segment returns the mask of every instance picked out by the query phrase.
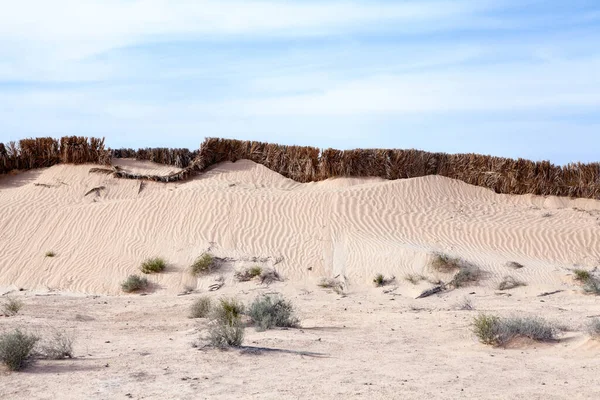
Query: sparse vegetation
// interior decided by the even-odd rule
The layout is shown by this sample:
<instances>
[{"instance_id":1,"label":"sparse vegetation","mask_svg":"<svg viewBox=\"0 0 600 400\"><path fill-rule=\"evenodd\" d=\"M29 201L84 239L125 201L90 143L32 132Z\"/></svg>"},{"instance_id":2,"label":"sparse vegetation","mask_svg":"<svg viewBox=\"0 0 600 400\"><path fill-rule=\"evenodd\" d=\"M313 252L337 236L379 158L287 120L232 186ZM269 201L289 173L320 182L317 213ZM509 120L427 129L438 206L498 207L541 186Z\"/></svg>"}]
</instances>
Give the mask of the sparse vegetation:
<instances>
[{"instance_id":1,"label":"sparse vegetation","mask_svg":"<svg viewBox=\"0 0 600 400\"><path fill-rule=\"evenodd\" d=\"M236 347L241 345L243 341L244 333L245 328L241 320L241 316L244 310L244 305L234 299L221 298L211 313L211 321L209 325L209 340L210 344L216 347L223 348L228 346L232 346Z\"/></svg>"},{"instance_id":2,"label":"sparse vegetation","mask_svg":"<svg viewBox=\"0 0 600 400\"><path fill-rule=\"evenodd\" d=\"M476 266L471 264L463 263L460 267L458 272L455 275L450 283L453 287L457 288L469 285L469 284L478 282L482 278L483 274L480 268Z\"/></svg>"},{"instance_id":3,"label":"sparse vegetation","mask_svg":"<svg viewBox=\"0 0 600 400\"><path fill-rule=\"evenodd\" d=\"M249 281L255 278L260 276L263 272L262 267L258 266L253 266L253 267L242 269L244 270L235 271L234 276L238 281L243 282Z\"/></svg>"},{"instance_id":4,"label":"sparse vegetation","mask_svg":"<svg viewBox=\"0 0 600 400\"><path fill-rule=\"evenodd\" d=\"M498 290L508 290L527 285L525 282L518 280L515 278L511 276L505 276L498 286Z\"/></svg>"},{"instance_id":5,"label":"sparse vegetation","mask_svg":"<svg viewBox=\"0 0 600 400\"><path fill-rule=\"evenodd\" d=\"M15 329L14 331L1 334L0 337L0 360L12 371L18 371L26 367L29 361L35 346L39 339L35 336L22 331L19 329Z\"/></svg>"},{"instance_id":6,"label":"sparse vegetation","mask_svg":"<svg viewBox=\"0 0 600 400\"><path fill-rule=\"evenodd\" d=\"M40 347L40 356L47 359L56 360L73 357L73 344L74 340L72 336L60 330L55 330L50 338L46 340L42 340Z\"/></svg>"},{"instance_id":7,"label":"sparse vegetation","mask_svg":"<svg viewBox=\"0 0 600 400\"><path fill-rule=\"evenodd\" d=\"M600 339L600 320L599 318L595 318L590 321L588 325L587 330L590 336L594 339Z\"/></svg>"},{"instance_id":8,"label":"sparse vegetation","mask_svg":"<svg viewBox=\"0 0 600 400\"><path fill-rule=\"evenodd\" d=\"M538 341L554 341L559 330L557 326L540 318L528 317L519 317L501 318L497 316L482 314L474 318L472 325L473 331L482 343L497 346L503 346L507 344L515 338L523 337Z\"/></svg>"},{"instance_id":9,"label":"sparse vegetation","mask_svg":"<svg viewBox=\"0 0 600 400\"><path fill-rule=\"evenodd\" d=\"M551 212L547 212L541 215L543 216L541 217L545 218L552 217L553 214L549 213Z\"/></svg>"},{"instance_id":10,"label":"sparse vegetation","mask_svg":"<svg viewBox=\"0 0 600 400\"><path fill-rule=\"evenodd\" d=\"M469 311L474 310L474 307L472 302L470 298L465 297L462 301L458 302L455 306L455 309L466 311Z\"/></svg>"},{"instance_id":11,"label":"sparse vegetation","mask_svg":"<svg viewBox=\"0 0 600 400\"><path fill-rule=\"evenodd\" d=\"M520 269L525 267L521 264L517 262L511 261L512 262L508 262L506 265L507 268L516 269Z\"/></svg>"},{"instance_id":12,"label":"sparse vegetation","mask_svg":"<svg viewBox=\"0 0 600 400\"><path fill-rule=\"evenodd\" d=\"M149 287L150 283L147 278L136 275L130 275L121 285L122 290L127 293L137 292L145 290Z\"/></svg>"},{"instance_id":13,"label":"sparse vegetation","mask_svg":"<svg viewBox=\"0 0 600 400\"><path fill-rule=\"evenodd\" d=\"M574 275L574 279L577 281L584 283L587 281L592 278L592 274L589 271L581 269L574 269L573 271Z\"/></svg>"},{"instance_id":14,"label":"sparse vegetation","mask_svg":"<svg viewBox=\"0 0 600 400\"><path fill-rule=\"evenodd\" d=\"M281 281L283 280L279 273L274 269L264 269L261 273L259 277L262 284L267 284L267 285L277 281Z\"/></svg>"},{"instance_id":15,"label":"sparse vegetation","mask_svg":"<svg viewBox=\"0 0 600 400\"><path fill-rule=\"evenodd\" d=\"M404 279L414 285L416 285L422 281L428 280L426 279L428 278L423 275L417 274L408 274L406 275L405 275Z\"/></svg>"},{"instance_id":16,"label":"sparse vegetation","mask_svg":"<svg viewBox=\"0 0 600 400\"><path fill-rule=\"evenodd\" d=\"M280 296L266 295L255 299L248 310L248 314L251 318L257 328L261 330L266 330L275 327L298 327L299 321L294 314L294 308L291 302L286 300Z\"/></svg>"},{"instance_id":17,"label":"sparse vegetation","mask_svg":"<svg viewBox=\"0 0 600 400\"><path fill-rule=\"evenodd\" d=\"M190 267L192 275L196 276L209 274L215 270L218 265L215 259L212 255L208 253L204 253L204 254L197 258L194 262Z\"/></svg>"},{"instance_id":18,"label":"sparse vegetation","mask_svg":"<svg viewBox=\"0 0 600 400\"><path fill-rule=\"evenodd\" d=\"M49 257L51 258L56 256L56 253L53 251L48 251L45 253L45 257Z\"/></svg>"},{"instance_id":19,"label":"sparse vegetation","mask_svg":"<svg viewBox=\"0 0 600 400\"><path fill-rule=\"evenodd\" d=\"M202 296L195 300L191 307L190 312L190 318L208 318L212 309L212 301L210 297L206 296Z\"/></svg>"},{"instance_id":20,"label":"sparse vegetation","mask_svg":"<svg viewBox=\"0 0 600 400\"><path fill-rule=\"evenodd\" d=\"M452 257L448 255L441 253L435 253L431 262L431 267L436 271L444 273L451 273L459 269L463 263L462 259Z\"/></svg>"},{"instance_id":21,"label":"sparse vegetation","mask_svg":"<svg viewBox=\"0 0 600 400\"><path fill-rule=\"evenodd\" d=\"M573 269L574 279L582 284L583 291L588 294L600 295L600 278L593 274L593 272L581 269Z\"/></svg>"},{"instance_id":22,"label":"sparse vegetation","mask_svg":"<svg viewBox=\"0 0 600 400\"><path fill-rule=\"evenodd\" d=\"M151 258L144 261L140 267L141 272L146 274L157 273L162 272L166 267L166 263L164 259L159 257L154 257L156 258Z\"/></svg>"},{"instance_id":23,"label":"sparse vegetation","mask_svg":"<svg viewBox=\"0 0 600 400\"><path fill-rule=\"evenodd\" d=\"M382 274L378 273L373 280L373 282L376 287L380 287L385 286L393 282L396 279L393 277L387 278Z\"/></svg>"},{"instance_id":24,"label":"sparse vegetation","mask_svg":"<svg viewBox=\"0 0 600 400\"><path fill-rule=\"evenodd\" d=\"M11 297L7 297L5 301L2 306L3 312L5 316L13 316L19 313L23 306L23 302L15 298Z\"/></svg>"},{"instance_id":25,"label":"sparse vegetation","mask_svg":"<svg viewBox=\"0 0 600 400\"><path fill-rule=\"evenodd\" d=\"M322 278L318 285L320 287L324 288L331 289L338 294L343 294L344 290L344 283L334 278Z\"/></svg>"}]
</instances>

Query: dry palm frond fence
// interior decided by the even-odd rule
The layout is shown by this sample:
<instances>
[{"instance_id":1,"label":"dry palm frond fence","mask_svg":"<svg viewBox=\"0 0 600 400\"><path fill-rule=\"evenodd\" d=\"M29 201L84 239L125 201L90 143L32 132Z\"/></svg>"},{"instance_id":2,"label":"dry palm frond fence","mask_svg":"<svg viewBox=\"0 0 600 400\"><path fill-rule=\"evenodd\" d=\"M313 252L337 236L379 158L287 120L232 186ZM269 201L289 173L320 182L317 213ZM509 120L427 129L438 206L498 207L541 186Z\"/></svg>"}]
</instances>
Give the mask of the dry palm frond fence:
<instances>
[{"instance_id":1,"label":"dry palm frond fence","mask_svg":"<svg viewBox=\"0 0 600 400\"><path fill-rule=\"evenodd\" d=\"M162 182L181 181L220 162L249 159L298 182L318 181L334 177L379 177L390 180L419 177L429 175L440 175L490 189L498 193L552 195L600 199L600 163L583 164L579 163L557 166L546 161L536 162L473 154L456 154L432 153L416 150L361 149L351 150L320 149L313 147L289 146L259 142L212 138L206 138L198 151L162 148L134 150L130 149L104 150L104 140L77 137L61 138L60 145L56 140L48 138L21 140L18 145L12 142L5 145L0 143L0 174L15 169L25 169L49 166L58 163L78 163L89 162L109 165L111 158L133 158L171 165L182 168L179 172L164 176L131 174L118 168L106 169L95 168L94 172L110 173L119 178L150 180Z\"/></svg>"}]
</instances>

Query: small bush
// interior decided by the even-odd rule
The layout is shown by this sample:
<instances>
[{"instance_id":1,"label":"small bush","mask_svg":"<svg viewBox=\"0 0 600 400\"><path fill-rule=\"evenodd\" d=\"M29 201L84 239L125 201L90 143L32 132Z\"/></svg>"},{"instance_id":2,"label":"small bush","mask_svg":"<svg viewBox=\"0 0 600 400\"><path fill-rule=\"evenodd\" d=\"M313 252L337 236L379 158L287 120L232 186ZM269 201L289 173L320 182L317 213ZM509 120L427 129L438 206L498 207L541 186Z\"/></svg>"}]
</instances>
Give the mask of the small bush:
<instances>
[{"instance_id":1,"label":"small bush","mask_svg":"<svg viewBox=\"0 0 600 400\"><path fill-rule=\"evenodd\" d=\"M597 278L593 276L591 276L583 285L583 289L585 293L597 295L600 295L600 279Z\"/></svg>"},{"instance_id":2,"label":"small bush","mask_svg":"<svg viewBox=\"0 0 600 400\"><path fill-rule=\"evenodd\" d=\"M574 269L573 272L575 277L573 278L577 281L585 283L586 282L592 278L592 276L590 272L586 270L580 269Z\"/></svg>"},{"instance_id":3,"label":"small bush","mask_svg":"<svg viewBox=\"0 0 600 400\"><path fill-rule=\"evenodd\" d=\"M130 275L121 285L122 290L127 293L135 292L140 291L146 290L150 284L147 278L136 275Z\"/></svg>"},{"instance_id":4,"label":"small bush","mask_svg":"<svg viewBox=\"0 0 600 400\"><path fill-rule=\"evenodd\" d=\"M53 251L48 251L45 253L45 257L51 257L49 258L55 257L56 253Z\"/></svg>"},{"instance_id":5,"label":"small bush","mask_svg":"<svg viewBox=\"0 0 600 400\"><path fill-rule=\"evenodd\" d=\"M205 253L197 258L190 268L192 275L196 276L209 274L218 267L215 259L211 254Z\"/></svg>"},{"instance_id":6,"label":"small bush","mask_svg":"<svg viewBox=\"0 0 600 400\"><path fill-rule=\"evenodd\" d=\"M344 290L344 284L340 281L336 279L330 278L322 278L319 284L318 285L319 287L332 289L334 291L338 294L343 294Z\"/></svg>"},{"instance_id":7,"label":"small bush","mask_svg":"<svg viewBox=\"0 0 600 400\"><path fill-rule=\"evenodd\" d=\"M470 310L474 310L474 307L470 298L465 297L464 299L455 305L455 308L459 310L470 311Z\"/></svg>"},{"instance_id":8,"label":"small bush","mask_svg":"<svg viewBox=\"0 0 600 400\"><path fill-rule=\"evenodd\" d=\"M36 336L25 333L18 329L15 329L14 331L0 335L0 359L11 371L17 371L25 368L29 360L33 350L38 340Z\"/></svg>"},{"instance_id":9,"label":"small bush","mask_svg":"<svg viewBox=\"0 0 600 400\"><path fill-rule=\"evenodd\" d=\"M450 283L452 285L456 288L462 287L472 283L478 282L482 278L483 274L480 268L476 266L469 264L464 264L460 266L459 271L455 275Z\"/></svg>"},{"instance_id":10,"label":"small bush","mask_svg":"<svg viewBox=\"0 0 600 400\"><path fill-rule=\"evenodd\" d=\"M245 328L240 318L236 318L228 323L220 320L212 320L209 326L209 343L213 346L220 348L224 348L230 346L235 347L239 347L243 342Z\"/></svg>"},{"instance_id":11,"label":"small bush","mask_svg":"<svg viewBox=\"0 0 600 400\"><path fill-rule=\"evenodd\" d=\"M211 321L209 327L209 341L211 345L221 348L230 346L236 347L242 345L244 334L244 326L241 320L241 316L244 311L244 305L234 299L221 298L211 313Z\"/></svg>"},{"instance_id":12,"label":"small bush","mask_svg":"<svg viewBox=\"0 0 600 400\"><path fill-rule=\"evenodd\" d=\"M195 301L192 305L190 311L190 318L205 318L209 316L212 309L212 301L210 297L206 296L202 296Z\"/></svg>"},{"instance_id":13,"label":"small bush","mask_svg":"<svg viewBox=\"0 0 600 400\"><path fill-rule=\"evenodd\" d=\"M244 312L245 308L243 304L237 300L232 298L221 298L218 303L213 309L211 313L211 319L221 321L224 323L230 323L235 320L241 318L241 316Z\"/></svg>"},{"instance_id":14,"label":"small bush","mask_svg":"<svg viewBox=\"0 0 600 400\"><path fill-rule=\"evenodd\" d=\"M266 269L261 272L261 273L259 278L262 285L263 284L270 284L276 281L281 281L283 280L279 273L276 270L272 269Z\"/></svg>"},{"instance_id":15,"label":"small bush","mask_svg":"<svg viewBox=\"0 0 600 400\"><path fill-rule=\"evenodd\" d=\"M164 259L158 257L145 260L140 267L141 272L146 273L144 274L157 273L162 272L166 267L166 263Z\"/></svg>"},{"instance_id":16,"label":"small bush","mask_svg":"<svg viewBox=\"0 0 600 400\"><path fill-rule=\"evenodd\" d=\"M259 266L252 266L254 267L244 269L240 271L235 271L234 276L238 281L243 282L249 281L261 275L263 271L261 267Z\"/></svg>"},{"instance_id":17,"label":"small bush","mask_svg":"<svg viewBox=\"0 0 600 400\"><path fill-rule=\"evenodd\" d=\"M431 263L431 267L436 271L446 273L450 273L460 268L463 263L461 259L451 257L445 254L440 253L436 253Z\"/></svg>"},{"instance_id":18,"label":"small bush","mask_svg":"<svg viewBox=\"0 0 600 400\"><path fill-rule=\"evenodd\" d=\"M516 288L517 287L524 286L528 285L524 282L520 281L515 278L511 276L505 276L498 286L498 290L508 290Z\"/></svg>"},{"instance_id":19,"label":"small bush","mask_svg":"<svg viewBox=\"0 0 600 400\"><path fill-rule=\"evenodd\" d=\"M261 330L266 330L275 327L298 327L299 321L294 315L294 309L292 303L279 296L274 296L267 295L256 298L250 306L248 313L257 328Z\"/></svg>"},{"instance_id":20,"label":"small bush","mask_svg":"<svg viewBox=\"0 0 600 400\"><path fill-rule=\"evenodd\" d=\"M7 298L2 307L4 315L7 316L13 316L17 314L21 310L23 306L23 302L19 300L12 297L7 297Z\"/></svg>"},{"instance_id":21,"label":"small bush","mask_svg":"<svg viewBox=\"0 0 600 400\"><path fill-rule=\"evenodd\" d=\"M511 261L512 262L508 262L506 265L507 268L516 269L521 269L525 267L521 264L517 262Z\"/></svg>"},{"instance_id":22,"label":"small bush","mask_svg":"<svg viewBox=\"0 0 600 400\"><path fill-rule=\"evenodd\" d=\"M40 349L40 355L45 358L53 360L56 360L73 357L73 337L57 329L48 340L42 342Z\"/></svg>"},{"instance_id":23,"label":"small bush","mask_svg":"<svg viewBox=\"0 0 600 400\"><path fill-rule=\"evenodd\" d=\"M415 274L408 274L406 275L405 275L404 279L414 285L417 285L419 282L427 280L427 277L423 276L425 275Z\"/></svg>"},{"instance_id":24,"label":"small bush","mask_svg":"<svg viewBox=\"0 0 600 400\"><path fill-rule=\"evenodd\" d=\"M551 341L556 340L556 336L559 329L555 324L552 324L540 318L526 317L524 318L520 317L500 318L496 316L482 314L474 318L473 323L473 331L482 343L497 346L501 346L505 345L517 337L525 337L537 341Z\"/></svg>"},{"instance_id":25,"label":"small bush","mask_svg":"<svg viewBox=\"0 0 600 400\"><path fill-rule=\"evenodd\" d=\"M383 274L377 274L373 280L373 282L376 287L380 287L385 286L394 282L395 278L395 277L386 278Z\"/></svg>"},{"instance_id":26,"label":"small bush","mask_svg":"<svg viewBox=\"0 0 600 400\"><path fill-rule=\"evenodd\" d=\"M588 325L587 330L591 337L595 339L600 339L600 319L598 318L594 318L596 319L592 319Z\"/></svg>"}]
</instances>

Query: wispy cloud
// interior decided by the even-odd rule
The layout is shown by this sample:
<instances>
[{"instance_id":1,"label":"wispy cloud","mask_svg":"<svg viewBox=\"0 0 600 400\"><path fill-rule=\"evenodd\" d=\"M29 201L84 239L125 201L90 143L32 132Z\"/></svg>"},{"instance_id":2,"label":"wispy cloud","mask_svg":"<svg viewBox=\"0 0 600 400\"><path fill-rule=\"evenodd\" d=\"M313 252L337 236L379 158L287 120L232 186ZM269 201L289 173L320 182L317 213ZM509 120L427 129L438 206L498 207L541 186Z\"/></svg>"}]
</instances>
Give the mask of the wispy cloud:
<instances>
[{"instance_id":1,"label":"wispy cloud","mask_svg":"<svg viewBox=\"0 0 600 400\"><path fill-rule=\"evenodd\" d=\"M195 146L204 134L342 147L357 146L413 146L429 148L442 144L450 151L500 150L524 156L511 146L502 147L502 132L509 129L512 135L557 135L561 129L587 140L600 123L600 48L600 5L590 0L572 0L568 4L555 0L360 1L106 0L58 0L54 2L27 0L6 3L0 14L0 141L33 135L91 134L107 136L113 145L150 145ZM548 155L557 153L544 141Z\"/></svg>"}]
</instances>

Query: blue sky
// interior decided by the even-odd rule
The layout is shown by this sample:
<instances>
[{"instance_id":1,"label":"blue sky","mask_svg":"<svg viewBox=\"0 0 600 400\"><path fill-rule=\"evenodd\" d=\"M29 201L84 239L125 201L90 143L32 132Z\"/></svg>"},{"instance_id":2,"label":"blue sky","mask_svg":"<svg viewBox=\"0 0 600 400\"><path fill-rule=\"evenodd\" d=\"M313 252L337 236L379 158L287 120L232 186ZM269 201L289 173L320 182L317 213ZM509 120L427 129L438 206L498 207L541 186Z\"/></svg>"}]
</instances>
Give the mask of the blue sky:
<instances>
[{"instance_id":1,"label":"blue sky","mask_svg":"<svg viewBox=\"0 0 600 400\"><path fill-rule=\"evenodd\" d=\"M4 3L0 17L0 142L28 137L73 135L104 136L111 147L135 147L158 146L196 148L206 135L338 148L418 148L432 151L484 153L503 156L548 159L557 163L600 161L600 0L543 1L533 0L378 1L192 0L22 0Z\"/></svg>"}]
</instances>

